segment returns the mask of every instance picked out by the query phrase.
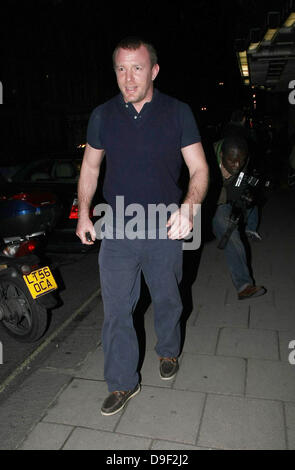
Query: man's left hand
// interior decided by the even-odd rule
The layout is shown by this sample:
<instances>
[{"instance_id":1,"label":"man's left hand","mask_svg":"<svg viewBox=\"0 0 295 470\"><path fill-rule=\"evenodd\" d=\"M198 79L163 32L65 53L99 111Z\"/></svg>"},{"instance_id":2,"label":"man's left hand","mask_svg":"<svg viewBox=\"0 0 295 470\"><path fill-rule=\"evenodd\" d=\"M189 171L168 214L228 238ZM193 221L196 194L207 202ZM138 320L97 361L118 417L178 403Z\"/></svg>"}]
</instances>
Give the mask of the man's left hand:
<instances>
[{"instance_id":1,"label":"man's left hand","mask_svg":"<svg viewBox=\"0 0 295 470\"><path fill-rule=\"evenodd\" d=\"M168 234L168 238L173 240L186 238L185 237L189 234L193 227L193 216L189 204L183 204L180 208L172 214L167 223L165 227L170 227Z\"/></svg>"}]
</instances>

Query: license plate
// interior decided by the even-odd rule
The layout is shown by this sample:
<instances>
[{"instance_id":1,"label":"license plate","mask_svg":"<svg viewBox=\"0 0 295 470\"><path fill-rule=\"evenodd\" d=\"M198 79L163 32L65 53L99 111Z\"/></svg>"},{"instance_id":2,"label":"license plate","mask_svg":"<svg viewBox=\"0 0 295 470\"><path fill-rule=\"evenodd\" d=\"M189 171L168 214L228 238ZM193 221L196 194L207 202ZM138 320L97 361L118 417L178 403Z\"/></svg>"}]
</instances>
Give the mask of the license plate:
<instances>
[{"instance_id":1,"label":"license plate","mask_svg":"<svg viewBox=\"0 0 295 470\"><path fill-rule=\"evenodd\" d=\"M48 266L46 266L34 271L27 275L23 276L25 282L30 292L31 296L35 299L56 289L57 289L57 284Z\"/></svg>"}]
</instances>

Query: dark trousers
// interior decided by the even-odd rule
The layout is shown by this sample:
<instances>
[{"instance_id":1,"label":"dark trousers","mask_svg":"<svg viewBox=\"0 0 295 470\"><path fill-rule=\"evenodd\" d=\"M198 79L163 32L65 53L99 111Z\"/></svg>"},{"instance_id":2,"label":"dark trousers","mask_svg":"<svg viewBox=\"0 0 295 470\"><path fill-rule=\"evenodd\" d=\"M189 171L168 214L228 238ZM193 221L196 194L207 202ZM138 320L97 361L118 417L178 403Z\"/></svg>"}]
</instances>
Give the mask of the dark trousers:
<instances>
[{"instance_id":1,"label":"dark trousers","mask_svg":"<svg viewBox=\"0 0 295 470\"><path fill-rule=\"evenodd\" d=\"M248 266L245 248L240 236L238 228L235 228L225 248L225 253L227 262L231 275L233 283L239 293L248 286L253 284L253 279L251 278ZM213 219L213 231L218 241L220 241L228 226L232 208L230 204L222 204L217 207L217 209Z\"/></svg>"},{"instance_id":2,"label":"dark trousers","mask_svg":"<svg viewBox=\"0 0 295 470\"><path fill-rule=\"evenodd\" d=\"M182 303L178 286L182 276L182 240L159 239L153 240L103 239L100 250L99 259L102 298L104 307L104 321L102 335L102 339L104 354L104 374L110 392L117 390L131 390L137 385L139 379L137 370L139 358L139 350L137 337L133 322L133 313L140 295L141 271L149 288L154 310L155 328L158 340L155 350L159 356L168 357L178 357L180 350L180 318L182 311Z\"/></svg>"}]
</instances>

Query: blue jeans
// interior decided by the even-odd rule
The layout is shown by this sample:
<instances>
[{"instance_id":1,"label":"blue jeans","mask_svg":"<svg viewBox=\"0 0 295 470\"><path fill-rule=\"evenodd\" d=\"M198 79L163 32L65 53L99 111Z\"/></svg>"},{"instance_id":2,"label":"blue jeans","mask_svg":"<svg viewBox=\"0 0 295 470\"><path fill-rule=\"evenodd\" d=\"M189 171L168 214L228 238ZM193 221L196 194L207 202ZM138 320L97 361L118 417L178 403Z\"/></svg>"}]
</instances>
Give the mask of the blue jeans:
<instances>
[{"instance_id":1,"label":"blue jeans","mask_svg":"<svg viewBox=\"0 0 295 470\"><path fill-rule=\"evenodd\" d=\"M250 231L257 232L259 217L258 210L258 206L256 205L247 210L247 216L246 227L245 229Z\"/></svg>"},{"instance_id":2,"label":"blue jeans","mask_svg":"<svg viewBox=\"0 0 295 470\"><path fill-rule=\"evenodd\" d=\"M134 388L139 380L137 369L139 360L139 350L137 337L133 322L133 313L140 295L141 271L143 273L150 292L154 310L155 329L158 340L155 350L159 356L168 357L177 357L180 352L180 319L182 312L182 303L178 286L182 277L182 240L158 239L154 240L140 239L131 240L126 239L103 239L100 250L99 259L102 297L104 308L104 321L102 335L102 341L104 353L104 374L110 392L117 390L129 390Z\"/></svg>"},{"instance_id":3,"label":"blue jeans","mask_svg":"<svg viewBox=\"0 0 295 470\"><path fill-rule=\"evenodd\" d=\"M238 228L235 228L224 250L225 252L227 262L231 275L233 283L238 292L240 292L248 285L252 285L253 281L248 268L245 248L240 236ZM231 204L222 204L217 207L216 213L213 218L213 231L218 241L220 240L227 229L231 211Z\"/></svg>"}]
</instances>

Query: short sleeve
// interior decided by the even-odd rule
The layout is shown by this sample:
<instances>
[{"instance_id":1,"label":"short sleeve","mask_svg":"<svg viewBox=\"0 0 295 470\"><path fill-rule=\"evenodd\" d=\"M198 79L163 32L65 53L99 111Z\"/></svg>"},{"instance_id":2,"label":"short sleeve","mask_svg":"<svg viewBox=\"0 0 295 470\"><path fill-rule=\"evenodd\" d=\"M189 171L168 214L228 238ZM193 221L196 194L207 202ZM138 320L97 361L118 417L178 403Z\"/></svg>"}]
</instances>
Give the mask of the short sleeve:
<instances>
[{"instance_id":1,"label":"short sleeve","mask_svg":"<svg viewBox=\"0 0 295 470\"><path fill-rule=\"evenodd\" d=\"M103 149L103 148L100 136L101 129L102 115L102 110L101 106L98 106L98 107L94 109L90 116L87 129L87 143L92 147L96 149Z\"/></svg>"},{"instance_id":2,"label":"short sleeve","mask_svg":"<svg viewBox=\"0 0 295 470\"><path fill-rule=\"evenodd\" d=\"M201 141L200 133L195 119L191 109L189 105L185 103L181 103L180 110L180 117L182 128L181 148L197 143Z\"/></svg>"}]
</instances>

